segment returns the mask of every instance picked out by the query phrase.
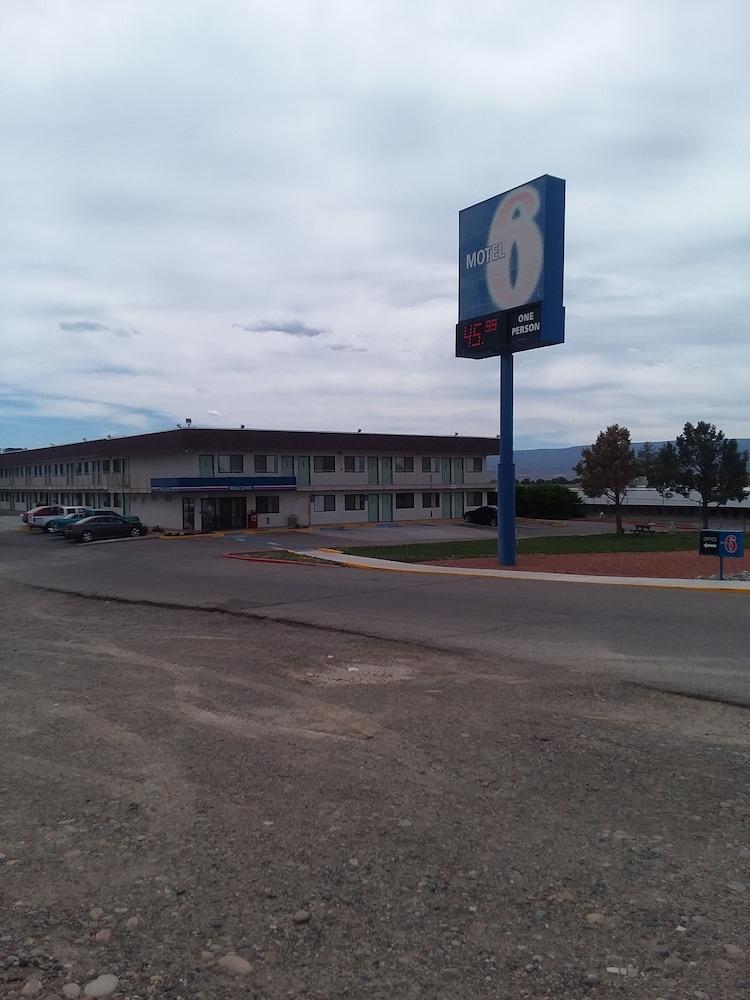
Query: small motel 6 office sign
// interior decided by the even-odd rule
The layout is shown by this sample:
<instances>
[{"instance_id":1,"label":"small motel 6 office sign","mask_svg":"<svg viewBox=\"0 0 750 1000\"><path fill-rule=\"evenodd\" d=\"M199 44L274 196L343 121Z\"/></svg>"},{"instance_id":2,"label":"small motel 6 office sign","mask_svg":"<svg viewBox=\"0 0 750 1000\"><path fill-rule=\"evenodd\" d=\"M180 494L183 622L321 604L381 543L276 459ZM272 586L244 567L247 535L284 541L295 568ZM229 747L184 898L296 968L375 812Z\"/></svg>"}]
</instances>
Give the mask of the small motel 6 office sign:
<instances>
[{"instance_id":1,"label":"small motel 6 office sign","mask_svg":"<svg viewBox=\"0 0 750 1000\"><path fill-rule=\"evenodd\" d=\"M718 557L720 561L720 579L723 579L723 561L724 557L735 558L742 558L744 554L744 532L732 530L704 530L700 530L699 543L699 554Z\"/></svg>"}]
</instances>

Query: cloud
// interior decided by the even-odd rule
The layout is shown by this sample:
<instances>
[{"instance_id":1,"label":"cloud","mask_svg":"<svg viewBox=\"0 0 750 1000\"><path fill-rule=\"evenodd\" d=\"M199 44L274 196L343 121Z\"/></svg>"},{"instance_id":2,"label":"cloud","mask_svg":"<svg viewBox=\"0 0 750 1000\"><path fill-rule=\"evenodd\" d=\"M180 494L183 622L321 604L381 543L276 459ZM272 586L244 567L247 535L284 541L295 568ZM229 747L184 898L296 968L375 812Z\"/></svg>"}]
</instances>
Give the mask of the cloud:
<instances>
[{"instance_id":1,"label":"cloud","mask_svg":"<svg viewBox=\"0 0 750 1000\"><path fill-rule=\"evenodd\" d=\"M214 416L220 416L220 411L214 409L210 409L206 411L208 412L207 413Z\"/></svg>"},{"instance_id":2,"label":"cloud","mask_svg":"<svg viewBox=\"0 0 750 1000\"><path fill-rule=\"evenodd\" d=\"M747 115L749 5L743 0L723 0L719 19L694 4L612 4L594 8L590 2L470 5L469 15L452 0L433 0L427 21L418 5L294 1L263 6L213 0L209 19L199 5L132 0L126 5L5 4L0 50L4 155L0 160L0 186L14 195L4 207L0 270L0 372L8 393L37 407L41 442L54 438L58 420L101 420L101 429L166 427L221 404L221 422L265 426L489 434L497 433L498 363L455 360L458 210L547 171L567 178L566 343L516 357L516 445L580 444L614 421L628 424L635 439L672 439L685 422L708 415L730 435L747 435L750 344L741 320L750 313L750 240L742 196L750 148ZM14 444L33 443L31 421L13 427Z\"/></svg>"},{"instance_id":3,"label":"cloud","mask_svg":"<svg viewBox=\"0 0 750 1000\"><path fill-rule=\"evenodd\" d=\"M101 323L86 321L82 321L66 322L62 321L58 324L63 331L72 332L111 332L111 328Z\"/></svg>"},{"instance_id":4,"label":"cloud","mask_svg":"<svg viewBox=\"0 0 750 1000\"><path fill-rule=\"evenodd\" d=\"M98 322L88 321L59 321L59 328L66 332L104 332L111 333L120 338L128 338L141 335L139 330L133 329L128 329L120 327L113 327Z\"/></svg>"},{"instance_id":5,"label":"cloud","mask_svg":"<svg viewBox=\"0 0 750 1000\"><path fill-rule=\"evenodd\" d=\"M324 328L311 327L297 320L278 322L267 320L261 320L255 324L233 324L233 328L237 328L247 332L280 333L295 337L312 338L321 336L331 332Z\"/></svg>"}]
</instances>

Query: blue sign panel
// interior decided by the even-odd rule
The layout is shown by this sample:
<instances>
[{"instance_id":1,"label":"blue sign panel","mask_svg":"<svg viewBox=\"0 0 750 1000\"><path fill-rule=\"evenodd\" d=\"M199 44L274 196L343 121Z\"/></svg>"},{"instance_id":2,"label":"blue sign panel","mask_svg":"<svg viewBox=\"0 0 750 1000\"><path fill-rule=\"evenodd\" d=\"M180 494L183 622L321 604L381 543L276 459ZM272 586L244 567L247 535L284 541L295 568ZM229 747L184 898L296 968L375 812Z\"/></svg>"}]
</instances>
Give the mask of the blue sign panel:
<instances>
[{"instance_id":1,"label":"blue sign panel","mask_svg":"<svg viewBox=\"0 0 750 1000\"><path fill-rule=\"evenodd\" d=\"M744 531L726 530L700 530L699 554L722 557L737 558L744 558Z\"/></svg>"},{"instance_id":2,"label":"blue sign panel","mask_svg":"<svg viewBox=\"0 0 750 1000\"><path fill-rule=\"evenodd\" d=\"M521 186L461 211L459 217L459 321L456 331L456 353L458 357L480 358L562 343L564 339L563 288L565 181L544 175Z\"/></svg>"},{"instance_id":3,"label":"blue sign panel","mask_svg":"<svg viewBox=\"0 0 750 1000\"><path fill-rule=\"evenodd\" d=\"M232 477L195 477L151 478L151 492L230 492L287 491L296 489L296 476L251 477L236 476Z\"/></svg>"}]
</instances>

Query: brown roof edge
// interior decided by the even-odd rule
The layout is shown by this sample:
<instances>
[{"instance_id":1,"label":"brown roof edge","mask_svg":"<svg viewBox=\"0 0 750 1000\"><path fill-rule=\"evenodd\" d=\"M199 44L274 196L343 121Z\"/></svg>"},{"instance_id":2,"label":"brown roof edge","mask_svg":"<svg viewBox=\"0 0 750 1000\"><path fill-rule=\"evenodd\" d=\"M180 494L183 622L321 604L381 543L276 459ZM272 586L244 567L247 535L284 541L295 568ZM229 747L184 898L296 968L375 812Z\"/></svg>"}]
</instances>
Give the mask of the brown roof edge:
<instances>
[{"instance_id":1,"label":"brown roof edge","mask_svg":"<svg viewBox=\"0 0 750 1000\"><path fill-rule=\"evenodd\" d=\"M310 453L314 451L342 451L348 448L359 451L415 453L430 455L489 455L499 453L498 438L427 435L330 432L247 429L180 428L172 430L120 437L99 439L0 454L0 469L51 461L55 462L73 458L122 457L133 455L185 450L212 453L233 450L246 452L281 451Z\"/></svg>"}]
</instances>

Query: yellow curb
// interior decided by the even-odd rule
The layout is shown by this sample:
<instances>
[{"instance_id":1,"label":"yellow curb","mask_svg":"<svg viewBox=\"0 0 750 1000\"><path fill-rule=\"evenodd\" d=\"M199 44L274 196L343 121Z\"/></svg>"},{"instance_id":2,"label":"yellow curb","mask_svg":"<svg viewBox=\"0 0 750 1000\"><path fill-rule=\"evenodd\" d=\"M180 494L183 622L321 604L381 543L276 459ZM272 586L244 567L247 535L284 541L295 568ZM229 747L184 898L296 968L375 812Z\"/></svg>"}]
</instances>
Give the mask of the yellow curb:
<instances>
[{"instance_id":1,"label":"yellow curb","mask_svg":"<svg viewBox=\"0 0 750 1000\"><path fill-rule=\"evenodd\" d=\"M294 529L290 528L236 529L208 532L197 532L193 534L178 534L174 535L160 534L156 535L159 539L169 541L220 538L239 535L248 536L264 535L270 533L292 533L296 534L313 532L319 529L314 528L300 528Z\"/></svg>"}]
</instances>

